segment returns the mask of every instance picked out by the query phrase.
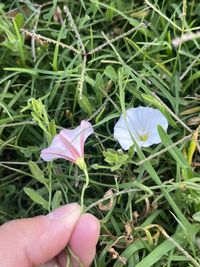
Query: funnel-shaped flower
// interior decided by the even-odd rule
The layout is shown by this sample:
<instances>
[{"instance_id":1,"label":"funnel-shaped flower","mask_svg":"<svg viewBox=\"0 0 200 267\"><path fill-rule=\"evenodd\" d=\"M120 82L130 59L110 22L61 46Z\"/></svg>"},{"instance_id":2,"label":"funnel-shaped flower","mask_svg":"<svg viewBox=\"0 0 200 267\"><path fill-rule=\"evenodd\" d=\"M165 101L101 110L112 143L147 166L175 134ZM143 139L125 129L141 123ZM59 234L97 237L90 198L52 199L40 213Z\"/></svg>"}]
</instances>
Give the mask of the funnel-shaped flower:
<instances>
[{"instance_id":1,"label":"funnel-shaped flower","mask_svg":"<svg viewBox=\"0 0 200 267\"><path fill-rule=\"evenodd\" d=\"M154 109L149 107L138 107L136 108L131 108L126 111L126 115L122 114L120 118L116 124L114 128L114 138L119 141L120 145L124 150L128 150L130 146L134 145L133 140L135 140L140 147L148 147L153 144L157 144L161 142L157 128L158 125L161 125L166 132L168 127L168 123L166 119L162 113L158 109Z\"/></svg>"},{"instance_id":2,"label":"funnel-shaped flower","mask_svg":"<svg viewBox=\"0 0 200 267\"><path fill-rule=\"evenodd\" d=\"M41 151L41 158L46 161L50 161L54 159L61 158L65 159L77 164L81 167L80 165L84 163L84 144L88 136L92 134L93 132L92 124L87 121L83 120L80 125L76 128L72 130L65 129L60 131L60 133L55 136L50 146L47 148Z\"/></svg>"}]
</instances>

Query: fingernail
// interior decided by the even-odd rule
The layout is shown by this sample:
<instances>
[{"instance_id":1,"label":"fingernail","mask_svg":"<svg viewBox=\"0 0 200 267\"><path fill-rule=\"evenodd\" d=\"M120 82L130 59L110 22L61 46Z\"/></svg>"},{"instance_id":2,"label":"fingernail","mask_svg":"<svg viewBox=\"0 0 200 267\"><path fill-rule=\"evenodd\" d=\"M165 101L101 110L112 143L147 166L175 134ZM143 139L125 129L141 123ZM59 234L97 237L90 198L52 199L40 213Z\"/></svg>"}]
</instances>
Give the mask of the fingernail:
<instances>
[{"instance_id":1,"label":"fingernail","mask_svg":"<svg viewBox=\"0 0 200 267\"><path fill-rule=\"evenodd\" d=\"M46 217L50 220L60 220L66 217L70 216L74 213L76 213L80 212L80 206L76 203L70 203L72 204L68 204L61 207L57 209L46 215Z\"/></svg>"}]
</instances>

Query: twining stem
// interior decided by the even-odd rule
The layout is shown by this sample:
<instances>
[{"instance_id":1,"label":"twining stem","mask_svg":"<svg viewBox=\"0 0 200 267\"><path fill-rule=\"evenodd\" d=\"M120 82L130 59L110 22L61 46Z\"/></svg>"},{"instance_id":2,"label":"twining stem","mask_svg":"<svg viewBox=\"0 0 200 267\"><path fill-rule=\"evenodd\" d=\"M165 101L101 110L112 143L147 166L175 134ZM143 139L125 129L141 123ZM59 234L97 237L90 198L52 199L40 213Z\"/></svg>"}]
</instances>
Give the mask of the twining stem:
<instances>
[{"instance_id":1,"label":"twining stem","mask_svg":"<svg viewBox=\"0 0 200 267\"><path fill-rule=\"evenodd\" d=\"M89 177L87 167L86 165L85 168L83 170L85 177L85 183L82 189L81 196L81 209L83 213L84 210L84 199L85 191L88 187L89 183Z\"/></svg>"}]
</instances>

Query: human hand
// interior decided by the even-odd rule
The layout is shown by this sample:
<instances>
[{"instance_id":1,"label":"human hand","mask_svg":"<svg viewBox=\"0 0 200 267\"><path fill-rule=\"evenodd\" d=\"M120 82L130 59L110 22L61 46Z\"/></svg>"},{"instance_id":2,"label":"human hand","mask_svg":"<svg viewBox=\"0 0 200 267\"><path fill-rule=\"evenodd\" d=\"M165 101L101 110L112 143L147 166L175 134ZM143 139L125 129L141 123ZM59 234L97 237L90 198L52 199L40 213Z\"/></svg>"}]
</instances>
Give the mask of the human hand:
<instances>
[{"instance_id":1,"label":"human hand","mask_svg":"<svg viewBox=\"0 0 200 267\"><path fill-rule=\"evenodd\" d=\"M81 210L79 204L68 204L60 208L45 216L40 216L28 219L22 219L14 220L4 224L0 228L0 262L1 267L27 267L38 266L53 267L57 266L62 267L66 266L66 256L64 249L67 245L80 260L84 267L88 267L93 260L96 250L96 244L98 240L100 227L99 222L92 214L85 214L81 215ZM77 267L80 265L73 259L73 266Z\"/></svg>"}]
</instances>

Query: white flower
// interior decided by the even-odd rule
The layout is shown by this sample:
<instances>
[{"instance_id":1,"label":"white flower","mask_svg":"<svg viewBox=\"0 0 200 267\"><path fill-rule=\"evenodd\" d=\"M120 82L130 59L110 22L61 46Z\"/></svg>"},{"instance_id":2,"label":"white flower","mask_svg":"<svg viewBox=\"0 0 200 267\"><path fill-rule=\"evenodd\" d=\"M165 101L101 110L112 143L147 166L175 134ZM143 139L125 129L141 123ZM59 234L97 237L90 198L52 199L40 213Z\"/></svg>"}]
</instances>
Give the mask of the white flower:
<instances>
[{"instance_id":1,"label":"white flower","mask_svg":"<svg viewBox=\"0 0 200 267\"><path fill-rule=\"evenodd\" d=\"M157 144L161 142L161 140L158 133L157 126L161 125L166 132L169 124L166 119L162 113L158 109L154 109L149 107L138 107L136 108L131 108L127 110L125 116L122 114L120 118L115 125L114 130L114 138L119 141L120 145L124 150L128 150L133 144L133 138L140 147L148 147L153 144Z\"/></svg>"}]
</instances>

